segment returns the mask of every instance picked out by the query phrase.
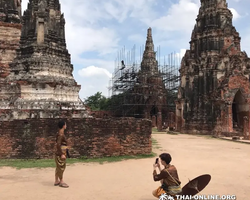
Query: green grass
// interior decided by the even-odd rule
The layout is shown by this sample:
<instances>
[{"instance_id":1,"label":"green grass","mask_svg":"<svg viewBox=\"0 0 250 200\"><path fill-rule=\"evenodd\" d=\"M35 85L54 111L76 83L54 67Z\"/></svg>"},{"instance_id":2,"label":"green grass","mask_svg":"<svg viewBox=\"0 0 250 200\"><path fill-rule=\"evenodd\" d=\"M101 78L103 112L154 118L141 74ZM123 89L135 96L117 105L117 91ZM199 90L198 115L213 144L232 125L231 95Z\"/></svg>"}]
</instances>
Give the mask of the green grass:
<instances>
[{"instance_id":1,"label":"green grass","mask_svg":"<svg viewBox=\"0 0 250 200\"><path fill-rule=\"evenodd\" d=\"M166 131L161 130L163 131L157 131L159 130L155 127L153 127L152 130L152 134L166 134Z\"/></svg>"},{"instance_id":2,"label":"green grass","mask_svg":"<svg viewBox=\"0 0 250 200\"><path fill-rule=\"evenodd\" d=\"M152 132L158 132L157 128L155 127L153 127L152 130Z\"/></svg>"},{"instance_id":3,"label":"green grass","mask_svg":"<svg viewBox=\"0 0 250 200\"><path fill-rule=\"evenodd\" d=\"M180 133L178 132L170 131L168 132L167 133L167 134L174 135L178 135Z\"/></svg>"},{"instance_id":4,"label":"green grass","mask_svg":"<svg viewBox=\"0 0 250 200\"><path fill-rule=\"evenodd\" d=\"M157 129L153 128L152 130L152 134L166 134L166 131L158 131ZM156 130L153 130L154 129Z\"/></svg>"},{"instance_id":5,"label":"green grass","mask_svg":"<svg viewBox=\"0 0 250 200\"><path fill-rule=\"evenodd\" d=\"M166 132L157 132L159 131L155 132L155 131L151 133L153 134L166 134Z\"/></svg>"},{"instance_id":6,"label":"green grass","mask_svg":"<svg viewBox=\"0 0 250 200\"><path fill-rule=\"evenodd\" d=\"M154 146L158 144L158 141L156 139L152 138L152 145Z\"/></svg>"},{"instance_id":7,"label":"green grass","mask_svg":"<svg viewBox=\"0 0 250 200\"><path fill-rule=\"evenodd\" d=\"M38 160L32 159L25 160L21 159L1 159L0 162L0 167L13 167L18 169L27 168L44 168L55 167L55 163L54 159L36 159ZM118 156L99 158L86 158L72 159L74 158L67 159L67 165L69 165L77 163L98 163L100 164L112 162L116 162L131 159L140 159L151 158L156 156L156 154L152 152L151 154L138 155L132 156Z\"/></svg>"},{"instance_id":8,"label":"green grass","mask_svg":"<svg viewBox=\"0 0 250 200\"><path fill-rule=\"evenodd\" d=\"M161 148L157 140L153 138L152 139L152 144L153 148L158 149L160 149Z\"/></svg>"}]
</instances>

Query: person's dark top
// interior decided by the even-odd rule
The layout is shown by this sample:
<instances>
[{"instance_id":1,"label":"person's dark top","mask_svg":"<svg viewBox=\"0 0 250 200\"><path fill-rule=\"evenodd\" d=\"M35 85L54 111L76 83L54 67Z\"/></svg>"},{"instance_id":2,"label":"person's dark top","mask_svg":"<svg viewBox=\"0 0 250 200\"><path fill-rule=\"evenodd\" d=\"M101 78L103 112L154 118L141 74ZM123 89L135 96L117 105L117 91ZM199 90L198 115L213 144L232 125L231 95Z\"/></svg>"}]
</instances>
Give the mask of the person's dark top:
<instances>
[{"instance_id":1,"label":"person's dark top","mask_svg":"<svg viewBox=\"0 0 250 200\"><path fill-rule=\"evenodd\" d=\"M65 135L63 134L58 133L56 137L56 154L57 156L61 156L63 153L61 147L63 145L67 146L67 141Z\"/></svg>"}]
</instances>

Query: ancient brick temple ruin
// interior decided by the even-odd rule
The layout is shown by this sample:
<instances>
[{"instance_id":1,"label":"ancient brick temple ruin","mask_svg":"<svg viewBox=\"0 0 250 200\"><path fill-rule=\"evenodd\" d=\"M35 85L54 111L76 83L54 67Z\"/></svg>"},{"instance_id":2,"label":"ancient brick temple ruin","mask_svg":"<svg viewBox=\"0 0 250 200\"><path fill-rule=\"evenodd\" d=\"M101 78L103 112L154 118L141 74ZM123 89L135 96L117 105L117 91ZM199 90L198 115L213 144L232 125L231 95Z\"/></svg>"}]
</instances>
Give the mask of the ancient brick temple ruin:
<instances>
[{"instance_id":1,"label":"ancient brick temple ruin","mask_svg":"<svg viewBox=\"0 0 250 200\"><path fill-rule=\"evenodd\" d=\"M65 36L65 21L64 16L61 12L59 0L29 0L28 7L23 16L21 16L20 1L16 0L0 0L0 158L52 158L54 154L55 139L55 135L58 130L57 125L59 119L66 119L67 126L66 135L71 156L76 157L86 156L93 157L145 154L151 153L151 134L152 124L150 120L129 118L113 119L100 119L92 117L79 97L79 91L81 86L76 83L72 74L73 68L70 55L66 47Z\"/></svg>"},{"instance_id":2,"label":"ancient brick temple ruin","mask_svg":"<svg viewBox=\"0 0 250 200\"><path fill-rule=\"evenodd\" d=\"M140 99L136 99L135 106L137 101L139 105L138 108L140 108L144 118L152 120L153 126L157 126L158 130L162 130L162 114L166 112L166 103L167 105L166 96L167 92L164 85L163 80L158 68L158 63L156 59L156 53L154 50L154 45L152 35L152 31L149 27L147 34L147 38L141 64L141 69L138 73L138 78L136 82L140 84L135 84L133 90L132 88L132 93L141 94L133 96ZM144 104L143 108L140 104Z\"/></svg>"},{"instance_id":3,"label":"ancient brick temple ruin","mask_svg":"<svg viewBox=\"0 0 250 200\"><path fill-rule=\"evenodd\" d=\"M68 116L71 117L86 117L87 113L85 107L79 97L79 91L81 86L76 83L72 74L73 68L70 56L66 47L65 36L65 20L63 14L61 14L59 0L48 1L32 0L28 5L28 9L24 12L22 32L20 42L20 46L17 50L17 55L13 61L10 59L14 58L14 52L9 59L8 62L12 61L8 72L9 74L5 79L4 87L1 87L0 95L1 99L0 108L1 110L0 119L3 120L33 118L51 118ZM9 26L13 26L10 22L20 23L20 16L17 11L19 9L13 4L9 3L12 9L10 16ZM14 38L17 42L18 31ZM16 46L9 45L12 49Z\"/></svg>"},{"instance_id":4,"label":"ancient brick temple ruin","mask_svg":"<svg viewBox=\"0 0 250 200\"><path fill-rule=\"evenodd\" d=\"M166 112L167 104L166 97L167 91L163 82L162 76L158 68L158 63L156 59L156 53L154 50L154 45L152 35L152 30L150 27L147 31L147 37L145 45L145 48L140 66L135 71L134 67L126 67L124 63L120 70L122 74L117 83L114 87L121 88L126 88L123 91L123 98L118 103L123 105L119 108L121 113L126 116L130 116L138 118L143 118L147 119L152 120L152 126L157 126L158 130L162 130L163 124L163 120L166 116Z\"/></svg>"},{"instance_id":5,"label":"ancient brick temple ruin","mask_svg":"<svg viewBox=\"0 0 250 200\"><path fill-rule=\"evenodd\" d=\"M18 1L0 0L0 85L1 87L0 94L3 86L4 86L4 82L5 78L9 75L10 71L10 67L9 64L13 61L16 56L16 50L19 46L19 42L21 33L21 6L20 1Z\"/></svg>"},{"instance_id":6,"label":"ancient brick temple ruin","mask_svg":"<svg viewBox=\"0 0 250 200\"><path fill-rule=\"evenodd\" d=\"M249 78L250 60L246 53L241 51L240 43L241 39L238 33L232 23L233 16L227 5L226 0L201 0L201 5L192 34L190 44L190 50L187 50L182 60L180 72L181 74L181 83L178 94L178 99L176 102L176 126L177 130L190 133L203 133L223 135L244 135L245 139L249 139L249 129L250 125L249 120L250 114L249 109L250 101Z\"/></svg>"}]
</instances>

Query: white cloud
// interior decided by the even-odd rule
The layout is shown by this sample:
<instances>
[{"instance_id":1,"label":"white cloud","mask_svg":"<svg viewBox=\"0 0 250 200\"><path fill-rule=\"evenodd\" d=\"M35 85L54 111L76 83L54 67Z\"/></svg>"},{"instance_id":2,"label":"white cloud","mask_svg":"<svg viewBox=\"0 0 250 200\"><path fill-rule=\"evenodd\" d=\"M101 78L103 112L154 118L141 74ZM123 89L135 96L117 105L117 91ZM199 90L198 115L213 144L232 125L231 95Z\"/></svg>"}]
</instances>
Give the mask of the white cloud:
<instances>
[{"instance_id":1,"label":"white cloud","mask_svg":"<svg viewBox=\"0 0 250 200\"><path fill-rule=\"evenodd\" d=\"M111 30L107 28L98 28L82 27L77 25L73 25L73 23L69 23L67 26L67 30L68 30L66 34L67 41L67 45L70 52L74 57L79 56L83 53L86 52L94 51L102 55L103 55L115 52L118 46L119 39L116 34L114 30Z\"/></svg>"},{"instance_id":2,"label":"white cloud","mask_svg":"<svg viewBox=\"0 0 250 200\"><path fill-rule=\"evenodd\" d=\"M181 58L185 55L186 51L186 49L181 49L180 52L180 56Z\"/></svg>"},{"instance_id":3,"label":"white cloud","mask_svg":"<svg viewBox=\"0 0 250 200\"><path fill-rule=\"evenodd\" d=\"M248 28L242 37L241 42L241 49L242 51L246 51L248 55L249 58L250 56L250 28Z\"/></svg>"},{"instance_id":4,"label":"white cloud","mask_svg":"<svg viewBox=\"0 0 250 200\"><path fill-rule=\"evenodd\" d=\"M234 21L240 18L242 16L233 8L229 8L231 11L233 15L233 19Z\"/></svg>"},{"instance_id":5,"label":"white cloud","mask_svg":"<svg viewBox=\"0 0 250 200\"><path fill-rule=\"evenodd\" d=\"M114 60L102 59L93 59L83 58L79 58L75 60L75 68L76 66L80 69L90 66L94 65L95 66L99 66L97 67L103 68L109 71L109 72L113 71L114 67L115 67Z\"/></svg>"},{"instance_id":6,"label":"white cloud","mask_svg":"<svg viewBox=\"0 0 250 200\"><path fill-rule=\"evenodd\" d=\"M105 96L108 96L108 90L110 78L112 77L112 74L108 71L106 69L94 66L89 66L78 71L80 78L78 82L79 83L80 83L82 87L81 90L80 95L82 98L90 96L96 93L97 92L103 92L101 93Z\"/></svg>"},{"instance_id":7,"label":"white cloud","mask_svg":"<svg viewBox=\"0 0 250 200\"><path fill-rule=\"evenodd\" d=\"M112 74L107 70L103 68L101 68L94 66L90 66L86 68L84 68L78 71L79 75L82 77L88 78L91 77L99 78L104 75L110 78L112 77Z\"/></svg>"},{"instance_id":8,"label":"white cloud","mask_svg":"<svg viewBox=\"0 0 250 200\"><path fill-rule=\"evenodd\" d=\"M190 33L190 29L194 27L196 17L198 13L199 7L199 5L195 3L190 0L180 0L178 4L172 4L167 13L168 14L157 19L152 21L152 26L157 28L158 29L166 31L184 31Z\"/></svg>"}]
</instances>

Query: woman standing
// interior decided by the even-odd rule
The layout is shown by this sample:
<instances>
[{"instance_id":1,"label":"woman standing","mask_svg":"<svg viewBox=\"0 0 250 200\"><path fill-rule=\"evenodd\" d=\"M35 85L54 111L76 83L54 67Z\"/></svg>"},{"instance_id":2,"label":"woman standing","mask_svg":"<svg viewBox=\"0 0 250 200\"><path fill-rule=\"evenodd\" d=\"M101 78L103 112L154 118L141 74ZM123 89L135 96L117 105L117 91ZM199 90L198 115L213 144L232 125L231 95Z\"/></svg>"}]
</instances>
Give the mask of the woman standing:
<instances>
[{"instance_id":1,"label":"woman standing","mask_svg":"<svg viewBox=\"0 0 250 200\"><path fill-rule=\"evenodd\" d=\"M66 166L66 159L67 143L66 138L64 134L64 130L66 129L66 123L63 121L59 121L58 125L59 129L59 130L56 137L56 149L55 160L56 164L55 177L55 181L54 185L56 186L60 185L58 186L66 188L70 187L63 181L63 174L65 170Z\"/></svg>"}]
</instances>

